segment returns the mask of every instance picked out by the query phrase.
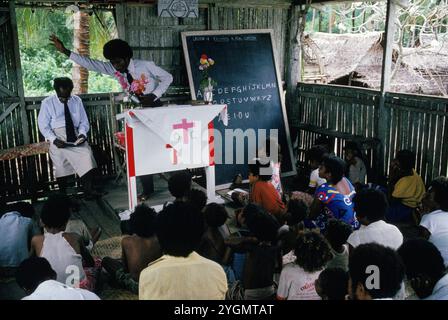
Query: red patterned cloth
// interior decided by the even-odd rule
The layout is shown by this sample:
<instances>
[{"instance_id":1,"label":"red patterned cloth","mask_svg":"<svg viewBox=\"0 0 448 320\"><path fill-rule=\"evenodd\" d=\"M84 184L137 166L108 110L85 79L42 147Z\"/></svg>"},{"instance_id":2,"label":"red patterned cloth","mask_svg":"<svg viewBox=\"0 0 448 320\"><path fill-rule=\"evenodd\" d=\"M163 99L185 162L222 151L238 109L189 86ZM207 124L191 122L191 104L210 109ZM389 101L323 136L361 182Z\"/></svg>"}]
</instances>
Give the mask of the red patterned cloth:
<instances>
[{"instance_id":1,"label":"red patterned cloth","mask_svg":"<svg viewBox=\"0 0 448 320\"><path fill-rule=\"evenodd\" d=\"M85 267L83 268L86 276L84 280L80 281L79 286L80 288L88 290L94 292L101 270L102 266L101 265L102 260L98 257L94 257L94 262L95 262L93 267Z\"/></svg>"},{"instance_id":2,"label":"red patterned cloth","mask_svg":"<svg viewBox=\"0 0 448 320\"><path fill-rule=\"evenodd\" d=\"M0 161L11 160L22 157L30 156L39 154L48 153L50 144L49 142L44 141L42 142L19 146L12 148L4 150L0 150Z\"/></svg>"}]
</instances>

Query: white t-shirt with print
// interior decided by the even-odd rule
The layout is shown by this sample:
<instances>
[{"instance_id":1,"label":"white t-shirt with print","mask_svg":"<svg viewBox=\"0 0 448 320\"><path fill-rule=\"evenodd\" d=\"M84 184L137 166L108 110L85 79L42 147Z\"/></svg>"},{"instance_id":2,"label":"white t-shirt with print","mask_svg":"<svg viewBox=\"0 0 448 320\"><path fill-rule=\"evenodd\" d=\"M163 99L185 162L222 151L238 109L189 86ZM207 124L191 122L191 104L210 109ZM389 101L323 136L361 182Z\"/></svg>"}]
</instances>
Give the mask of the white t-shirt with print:
<instances>
[{"instance_id":1,"label":"white t-shirt with print","mask_svg":"<svg viewBox=\"0 0 448 320\"><path fill-rule=\"evenodd\" d=\"M291 263L284 266L281 272L279 282L277 294L278 297L289 300L321 300L315 289L315 281L319 276L322 270L311 273L307 272L295 263Z\"/></svg>"},{"instance_id":2,"label":"white t-shirt with print","mask_svg":"<svg viewBox=\"0 0 448 320\"><path fill-rule=\"evenodd\" d=\"M380 220L369 224L366 226L362 225L360 229L352 233L346 242L354 248L362 244L369 243L376 243L396 250L400 247L403 242L403 236L400 230L396 226L389 224L382 220Z\"/></svg>"},{"instance_id":3,"label":"white t-shirt with print","mask_svg":"<svg viewBox=\"0 0 448 320\"><path fill-rule=\"evenodd\" d=\"M318 168L314 170L313 170L310 175L309 187L313 188L317 188L318 187L324 183L326 183L326 179L320 178L319 175L319 170Z\"/></svg>"},{"instance_id":4,"label":"white t-shirt with print","mask_svg":"<svg viewBox=\"0 0 448 320\"><path fill-rule=\"evenodd\" d=\"M444 260L445 266L448 266L448 212L437 210L423 216L420 225L428 230L431 234L429 241L437 247L441 254Z\"/></svg>"}]
</instances>

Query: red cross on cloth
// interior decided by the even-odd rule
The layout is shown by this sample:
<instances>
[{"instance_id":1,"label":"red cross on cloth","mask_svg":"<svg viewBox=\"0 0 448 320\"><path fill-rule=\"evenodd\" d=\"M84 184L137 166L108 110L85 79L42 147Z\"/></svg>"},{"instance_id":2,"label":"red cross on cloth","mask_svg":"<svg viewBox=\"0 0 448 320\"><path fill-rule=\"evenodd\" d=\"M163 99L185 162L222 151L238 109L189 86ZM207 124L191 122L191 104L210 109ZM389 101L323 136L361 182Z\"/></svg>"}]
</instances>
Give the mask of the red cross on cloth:
<instances>
[{"instance_id":1,"label":"red cross on cloth","mask_svg":"<svg viewBox=\"0 0 448 320\"><path fill-rule=\"evenodd\" d=\"M173 125L173 129L183 129L183 142L184 144L188 144L189 143L188 136L188 129L194 127L194 123L192 122L187 122L187 119L183 118L185 119L182 119L182 123L176 124Z\"/></svg>"}]
</instances>

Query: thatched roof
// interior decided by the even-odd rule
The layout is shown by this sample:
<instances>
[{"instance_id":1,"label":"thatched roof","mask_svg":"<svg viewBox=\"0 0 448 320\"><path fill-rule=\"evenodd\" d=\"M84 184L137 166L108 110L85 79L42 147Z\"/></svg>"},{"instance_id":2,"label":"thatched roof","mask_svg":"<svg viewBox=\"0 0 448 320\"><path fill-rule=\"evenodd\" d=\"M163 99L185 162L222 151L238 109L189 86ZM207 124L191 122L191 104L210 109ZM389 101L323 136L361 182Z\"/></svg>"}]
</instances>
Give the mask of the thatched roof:
<instances>
[{"instance_id":1,"label":"thatched roof","mask_svg":"<svg viewBox=\"0 0 448 320\"><path fill-rule=\"evenodd\" d=\"M377 89L380 88L383 52L383 48L382 44L383 36L382 32L373 32L364 34L340 34L314 33L307 36L305 40L305 46L312 49L314 59L310 59L311 55L305 54L305 69L319 63L318 59L322 65L320 69L324 83L349 84L347 85L359 86ZM391 90L401 92L433 94L441 94L440 88L432 81L421 74L415 62L411 62L410 55L408 59L404 59L391 82ZM394 63L396 58L397 50L394 50ZM432 52L432 58L434 61L434 52ZM313 82L306 79L305 82ZM420 63L425 63L422 59Z\"/></svg>"}]
</instances>

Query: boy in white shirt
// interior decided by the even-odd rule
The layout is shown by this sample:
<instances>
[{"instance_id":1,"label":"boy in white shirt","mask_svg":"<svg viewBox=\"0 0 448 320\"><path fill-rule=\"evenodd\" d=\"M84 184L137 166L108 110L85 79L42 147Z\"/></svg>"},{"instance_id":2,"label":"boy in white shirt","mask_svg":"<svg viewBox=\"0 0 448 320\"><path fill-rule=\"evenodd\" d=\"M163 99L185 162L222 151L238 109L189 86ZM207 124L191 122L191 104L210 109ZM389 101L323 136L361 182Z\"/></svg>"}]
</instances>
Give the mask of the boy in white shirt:
<instances>
[{"instance_id":1,"label":"boy in white shirt","mask_svg":"<svg viewBox=\"0 0 448 320\"><path fill-rule=\"evenodd\" d=\"M324 179L319 177L319 167L324 157L328 154L328 150L324 146L320 145L313 145L307 152L307 160L310 167L312 171L311 170L310 178L308 186L309 188L307 192L314 195L315 190L321 185L327 181Z\"/></svg>"},{"instance_id":2,"label":"boy in white shirt","mask_svg":"<svg viewBox=\"0 0 448 320\"><path fill-rule=\"evenodd\" d=\"M357 219L361 224L361 228L358 230L353 232L348 238L347 242L349 245L350 251L358 246L362 244L374 242L396 250L403 242L403 235L397 227L384 221L384 216L387 209L387 200L385 196L381 191L373 189L363 189L356 194L353 200Z\"/></svg>"},{"instance_id":3,"label":"boy in white shirt","mask_svg":"<svg viewBox=\"0 0 448 320\"><path fill-rule=\"evenodd\" d=\"M448 179L445 177L439 177L432 181L422 201L423 202L424 212L430 212L423 215L420 224L421 235L435 245L443 257L445 266L448 266Z\"/></svg>"}]
</instances>

